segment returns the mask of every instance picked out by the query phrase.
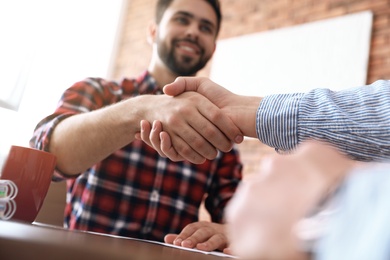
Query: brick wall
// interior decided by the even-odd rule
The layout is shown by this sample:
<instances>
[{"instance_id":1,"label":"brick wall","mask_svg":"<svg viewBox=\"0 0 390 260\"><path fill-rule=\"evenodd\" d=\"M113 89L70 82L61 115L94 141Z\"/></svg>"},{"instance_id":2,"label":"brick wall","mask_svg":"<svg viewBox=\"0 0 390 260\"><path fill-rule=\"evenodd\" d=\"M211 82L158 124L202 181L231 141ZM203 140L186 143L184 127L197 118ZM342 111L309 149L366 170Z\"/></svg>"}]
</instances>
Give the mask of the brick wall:
<instances>
[{"instance_id":1,"label":"brick wall","mask_svg":"<svg viewBox=\"0 0 390 260\"><path fill-rule=\"evenodd\" d=\"M390 0L261 0L221 0L223 15L223 22L219 38L221 39L286 27L367 10L371 10L374 14L374 19L368 75L368 84L380 78L390 78ZM155 0L128 0L127 14L117 55L117 61L113 70L113 78L119 78L125 75L131 76L136 75L148 66L150 58L150 47L146 39L146 28L149 21L153 19L153 15ZM208 76L208 67L199 74Z\"/></svg>"},{"instance_id":2,"label":"brick wall","mask_svg":"<svg viewBox=\"0 0 390 260\"><path fill-rule=\"evenodd\" d=\"M384 78L390 79L390 0L261 0L221 0L223 15L223 22L219 37L221 39L291 26L363 11L370 10L374 13L374 20L372 32L371 48L369 60L369 66L367 83L371 83L377 79ZM153 19L155 0L129 0L122 35L118 49L116 62L113 71L113 78L118 78L137 75L148 66L151 54L151 48L147 42L146 35L148 23ZM273 149L260 144L256 139L246 139L239 147L244 165L244 172L246 176L257 171L261 162L261 158L264 154L273 153ZM197 75L208 76L209 66Z\"/></svg>"}]
</instances>

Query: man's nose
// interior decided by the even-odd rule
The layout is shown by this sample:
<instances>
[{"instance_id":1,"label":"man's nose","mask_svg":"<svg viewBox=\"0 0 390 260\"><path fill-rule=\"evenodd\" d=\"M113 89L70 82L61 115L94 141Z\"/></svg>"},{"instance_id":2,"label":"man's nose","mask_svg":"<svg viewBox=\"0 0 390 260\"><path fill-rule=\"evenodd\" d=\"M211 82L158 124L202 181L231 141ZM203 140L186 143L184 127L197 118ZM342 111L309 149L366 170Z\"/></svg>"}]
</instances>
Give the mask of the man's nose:
<instances>
[{"instance_id":1,"label":"man's nose","mask_svg":"<svg viewBox=\"0 0 390 260\"><path fill-rule=\"evenodd\" d=\"M193 39L197 39L199 37L200 29L198 24L194 22L190 24L189 24L186 30L186 35L191 37Z\"/></svg>"}]
</instances>

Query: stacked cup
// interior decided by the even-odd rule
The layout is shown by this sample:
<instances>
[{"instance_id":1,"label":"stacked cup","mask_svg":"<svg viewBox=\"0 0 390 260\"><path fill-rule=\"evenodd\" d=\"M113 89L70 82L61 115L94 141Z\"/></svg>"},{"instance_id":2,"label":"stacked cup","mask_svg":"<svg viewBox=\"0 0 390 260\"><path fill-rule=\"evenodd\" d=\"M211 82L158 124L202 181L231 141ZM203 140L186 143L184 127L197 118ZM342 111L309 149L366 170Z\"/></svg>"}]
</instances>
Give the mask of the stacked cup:
<instances>
[{"instance_id":1,"label":"stacked cup","mask_svg":"<svg viewBox=\"0 0 390 260\"><path fill-rule=\"evenodd\" d=\"M16 210L16 203L14 199L18 193L18 189L16 185L13 181L0 179L0 219L4 220L8 220L9 219L15 214Z\"/></svg>"}]
</instances>

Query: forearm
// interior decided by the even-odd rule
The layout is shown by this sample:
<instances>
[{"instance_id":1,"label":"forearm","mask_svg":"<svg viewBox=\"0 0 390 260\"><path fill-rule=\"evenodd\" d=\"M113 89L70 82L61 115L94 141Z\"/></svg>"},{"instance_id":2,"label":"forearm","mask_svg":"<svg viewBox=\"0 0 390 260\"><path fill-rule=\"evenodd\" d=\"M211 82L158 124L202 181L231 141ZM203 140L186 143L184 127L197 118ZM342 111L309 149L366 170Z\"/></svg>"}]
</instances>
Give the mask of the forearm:
<instances>
[{"instance_id":1,"label":"forearm","mask_svg":"<svg viewBox=\"0 0 390 260\"><path fill-rule=\"evenodd\" d=\"M115 151L133 141L136 131L139 131L139 119L136 113L132 113L130 107L136 105L137 99L135 98L125 102L121 102L108 107L90 112L69 117L58 124L54 131L50 141L49 151L57 156L57 168L62 172L69 175L78 174L84 171L96 163L102 160Z\"/></svg>"}]
</instances>

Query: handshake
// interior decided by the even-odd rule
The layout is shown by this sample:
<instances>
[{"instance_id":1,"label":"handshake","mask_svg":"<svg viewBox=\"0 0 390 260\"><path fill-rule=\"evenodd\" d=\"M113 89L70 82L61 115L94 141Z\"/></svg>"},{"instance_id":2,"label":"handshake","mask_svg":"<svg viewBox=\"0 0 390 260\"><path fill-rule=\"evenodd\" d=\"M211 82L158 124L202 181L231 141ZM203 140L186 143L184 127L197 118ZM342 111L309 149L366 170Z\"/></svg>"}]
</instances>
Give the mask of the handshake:
<instances>
[{"instance_id":1,"label":"handshake","mask_svg":"<svg viewBox=\"0 0 390 260\"><path fill-rule=\"evenodd\" d=\"M203 96L203 102L198 102L196 107L182 108L169 116L168 120L169 124L163 124L158 120L151 122L144 120L141 121L140 132L136 134L136 139L141 139L156 150L162 157L167 157L173 161L178 161L187 160L196 164L203 163L206 159L213 160L217 155L218 151L226 152L232 149L233 143L241 143L243 140L243 136L256 137L256 112L262 98L260 97L241 96L233 93L213 82L207 78L187 77L179 77L172 83L165 86L163 90L166 95L172 96L172 99L184 98L189 99L199 96Z\"/></svg>"}]
</instances>

